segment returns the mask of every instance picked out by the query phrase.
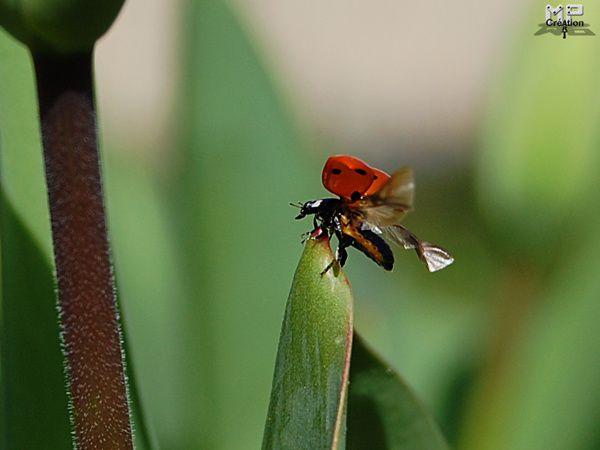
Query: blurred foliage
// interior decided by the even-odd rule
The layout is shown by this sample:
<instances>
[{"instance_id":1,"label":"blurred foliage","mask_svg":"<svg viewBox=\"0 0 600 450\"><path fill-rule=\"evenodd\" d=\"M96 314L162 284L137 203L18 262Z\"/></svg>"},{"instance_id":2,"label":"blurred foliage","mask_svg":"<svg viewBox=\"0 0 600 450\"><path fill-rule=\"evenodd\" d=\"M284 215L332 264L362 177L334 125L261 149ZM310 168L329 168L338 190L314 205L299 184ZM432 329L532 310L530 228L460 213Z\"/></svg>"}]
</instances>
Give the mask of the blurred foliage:
<instances>
[{"instance_id":1,"label":"blurred foliage","mask_svg":"<svg viewBox=\"0 0 600 450\"><path fill-rule=\"evenodd\" d=\"M49 446L57 448L71 448L71 440L67 398L63 373L63 360L60 348L59 331L55 301L53 276L50 264L17 216L12 207L0 192L0 226L2 241L2 299L2 328L1 339L2 403L0 415L2 419L0 449L40 449Z\"/></svg>"},{"instance_id":2,"label":"blurred foliage","mask_svg":"<svg viewBox=\"0 0 600 450\"><path fill-rule=\"evenodd\" d=\"M396 368L437 416L453 447L463 450L496 449L528 449L594 450L600 448L600 364L596 347L600 339L600 287L598 283L600 220L598 204L598 92L594 69L598 67L600 14L587 6L585 18L596 37L534 35L543 19L544 4L536 3L517 34L506 38L508 54L495 59L498 73L482 109L482 120L468 159L441 172L433 164L417 167L417 208L406 223L420 237L442 245L454 254L455 265L431 276L410 252L397 251L396 271L387 274L357 252L351 251L347 270L355 291L357 325L369 342ZM184 62L178 121L181 140L170 147L166 169L158 171L122 151L136 142L109 149L106 164L107 200L123 310L142 399L161 448L174 450L259 448L263 430L284 303L300 250L299 234L309 228L309 223L294 223L288 202L326 196L320 185L320 164L329 153L340 153L344 149L324 149L320 155L309 153L306 137L292 125L293 118L269 76L252 39L229 8L217 0L184 3ZM50 245L31 67L25 50L0 31L0 167L3 195L49 265ZM409 162L401 152L388 156L387 171Z\"/></svg>"},{"instance_id":3,"label":"blurred foliage","mask_svg":"<svg viewBox=\"0 0 600 450\"><path fill-rule=\"evenodd\" d=\"M550 35L531 36L536 24L541 21L543 6L538 4L532 11L526 35L519 35L519 42L510 58L510 64L491 94L482 128L480 150L476 160L478 197L483 210L490 222L500 246L510 253L518 251L526 258L536 259L537 264L544 265L537 257L551 256L548 242L578 226L582 211L591 207L589 194L600 189L600 177L596 174L600 163L598 145L600 138L600 93L596 74L600 67L597 37L578 34L576 29L572 29L568 38ZM585 8L585 21L595 25L600 19L600 12L592 8ZM557 68L558 61L578 61L562 64Z\"/></svg>"}]
</instances>

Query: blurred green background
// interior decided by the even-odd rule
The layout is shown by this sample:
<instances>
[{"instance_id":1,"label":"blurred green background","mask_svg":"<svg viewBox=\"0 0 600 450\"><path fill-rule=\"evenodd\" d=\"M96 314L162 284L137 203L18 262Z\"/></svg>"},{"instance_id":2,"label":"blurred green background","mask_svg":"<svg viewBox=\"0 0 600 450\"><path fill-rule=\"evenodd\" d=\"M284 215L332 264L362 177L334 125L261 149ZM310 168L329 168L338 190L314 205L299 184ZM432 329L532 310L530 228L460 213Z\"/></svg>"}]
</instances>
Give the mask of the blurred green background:
<instances>
[{"instance_id":1,"label":"blurred green background","mask_svg":"<svg viewBox=\"0 0 600 450\"><path fill-rule=\"evenodd\" d=\"M358 3L306 1L128 0L115 26L99 44L96 65L107 201L121 304L140 392L152 431L162 449L250 449L260 447L284 305L301 247L299 234L310 229L310 222L297 223L287 202L328 196L319 181L325 157L335 153L353 154L388 172L407 164L416 168L418 205L405 223L419 236L451 250L457 263L440 273L429 274L412 253L397 250L395 272L387 273L353 250L346 268L356 294L356 326L368 342L399 370L433 412L454 448L466 450L600 450L600 223L600 3L585 3L585 21L595 36L536 34L544 18L545 2L454 2L450 11L442 1L421 1L417 12L407 1ZM0 30L0 171L3 194L50 264L51 252L32 71L27 50Z\"/></svg>"}]
</instances>

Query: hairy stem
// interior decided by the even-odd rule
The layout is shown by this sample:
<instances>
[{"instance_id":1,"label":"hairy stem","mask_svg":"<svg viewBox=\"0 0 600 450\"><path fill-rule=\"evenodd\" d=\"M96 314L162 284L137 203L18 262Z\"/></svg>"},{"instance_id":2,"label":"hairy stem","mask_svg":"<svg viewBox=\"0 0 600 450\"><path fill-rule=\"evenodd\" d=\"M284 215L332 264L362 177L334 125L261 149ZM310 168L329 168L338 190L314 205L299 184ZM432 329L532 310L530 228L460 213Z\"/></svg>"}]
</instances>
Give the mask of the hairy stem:
<instances>
[{"instance_id":1,"label":"hairy stem","mask_svg":"<svg viewBox=\"0 0 600 450\"><path fill-rule=\"evenodd\" d=\"M133 449L132 437L122 344L106 224L97 141L92 72L92 51L78 55L64 56L33 54L37 80L45 165L58 289L58 299L71 405L71 419L74 427L75 447L80 450L113 449Z\"/></svg>"}]
</instances>

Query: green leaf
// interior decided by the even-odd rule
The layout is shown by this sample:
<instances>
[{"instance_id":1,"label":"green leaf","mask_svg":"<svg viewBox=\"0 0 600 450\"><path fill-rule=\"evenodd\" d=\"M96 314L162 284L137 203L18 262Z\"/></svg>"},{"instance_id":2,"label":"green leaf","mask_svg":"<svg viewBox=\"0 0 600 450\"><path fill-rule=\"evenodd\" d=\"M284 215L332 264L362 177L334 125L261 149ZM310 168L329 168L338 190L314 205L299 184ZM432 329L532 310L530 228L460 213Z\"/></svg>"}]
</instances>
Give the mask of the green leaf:
<instances>
[{"instance_id":1,"label":"green leaf","mask_svg":"<svg viewBox=\"0 0 600 450\"><path fill-rule=\"evenodd\" d=\"M0 179L5 197L17 211L26 228L31 232L35 241L42 246L42 250L50 263L52 252L48 209L37 107L36 89L31 58L28 51L0 28Z\"/></svg>"},{"instance_id":2,"label":"green leaf","mask_svg":"<svg viewBox=\"0 0 600 450\"><path fill-rule=\"evenodd\" d=\"M0 190L0 240L2 244L2 405L2 431L3 441L0 445L3 450L18 449L39 449L44 448L67 449L72 447L68 414L66 388L63 371L63 362L59 339L59 330L52 272L47 259Z\"/></svg>"},{"instance_id":3,"label":"green leaf","mask_svg":"<svg viewBox=\"0 0 600 450\"><path fill-rule=\"evenodd\" d=\"M348 423L347 448L359 450L365 449L378 450L444 450L449 449L433 418L426 410L403 380L385 363L372 353L366 346L361 338L355 332L353 344L350 372L350 383L348 403Z\"/></svg>"},{"instance_id":4,"label":"green leaf","mask_svg":"<svg viewBox=\"0 0 600 450\"><path fill-rule=\"evenodd\" d=\"M343 272L331 269L321 277L321 272L333 258L328 239L310 240L307 243L295 275L288 301L282 328L262 449L304 448L308 449L343 448L345 429L345 410L350 353L352 342L352 296L348 282Z\"/></svg>"},{"instance_id":5,"label":"green leaf","mask_svg":"<svg viewBox=\"0 0 600 450\"><path fill-rule=\"evenodd\" d=\"M113 22L121 8L124 0L87 1L83 0L0 0L0 25L24 43L31 49L35 51L53 52L62 54L88 51L92 49L97 39L103 35Z\"/></svg>"}]
</instances>

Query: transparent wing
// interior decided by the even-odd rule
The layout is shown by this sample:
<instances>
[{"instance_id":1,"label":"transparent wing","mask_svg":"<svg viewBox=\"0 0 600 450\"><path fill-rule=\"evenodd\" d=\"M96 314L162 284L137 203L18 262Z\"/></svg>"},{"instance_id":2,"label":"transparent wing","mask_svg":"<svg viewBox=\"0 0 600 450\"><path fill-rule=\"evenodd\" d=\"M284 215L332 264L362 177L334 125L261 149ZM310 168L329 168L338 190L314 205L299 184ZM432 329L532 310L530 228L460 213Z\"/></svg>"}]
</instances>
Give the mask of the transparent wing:
<instances>
[{"instance_id":1,"label":"transparent wing","mask_svg":"<svg viewBox=\"0 0 600 450\"><path fill-rule=\"evenodd\" d=\"M419 244L419 240L409 230L404 227L400 225L386 227L382 230L385 237L395 244L407 250L413 249L417 248Z\"/></svg>"},{"instance_id":2,"label":"transparent wing","mask_svg":"<svg viewBox=\"0 0 600 450\"><path fill-rule=\"evenodd\" d=\"M371 196L359 200L349 205L353 214L352 218L354 225L362 229L368 229L376 233L383 235L396 244L406 249L414 249L420 259L427 267L430 272L441 270L454 262L454 258L443 248L419 239L409 230L399 223L412 208L414 197L414 181L412 171L409 167L403 167L394 173L388 182L382 186L380 190Z\"/></svg>"},{"instance_id":3,"label":"transparent wing","mask_svg":"<svg viewBox=\"0 0 600 450\"><path fill-rule=\"evenodd\" d=\"M421 261L425 263L430 272L436 272L448 266L454 262L454 258L444 249L438 246L419 239L408 229L400 225L394 225L382 229L383 234L391 241L405 249L414 249Z\"/></svg>"},{"instance_id":4,"label":"transparent wing","mask_svg":"<svg viewBox=\"0 0 600 450\"><path fill-rule=\"evenodd\" d=\"M414 182L412 170L408 167L403 167L394 173L386 184L377 192L371 196L357 201L351 206L360 211L362 218L373 225L384 227L393 225L399 223L412 208L414 196Z\"/></svg>"},{"instance_id":5,"label":"transparent wing","mask_svg":"<svg viewBox=\"0 0 600 450\"><path fill-rule=\"evenodd\" d=\"M436 272L448 266L454 262L454 259L447 251L440 247L425 241L421 241L420 246L417 250L419 257L426 265L430 272Z\"/></svg>"},{"instance_id":6,"label":"transparent wing","mask_svg":"<svg viewBox=\"0 0 600 450\"><path fill-rule=\"evenodd\" d=\"M377 192L371 196L373 203L382 203L401 206L408 210L412 208L414 193L414 179L412 169L409 167L402 167L393 173L389 181Z\"/></svg>"}]
</instances>

